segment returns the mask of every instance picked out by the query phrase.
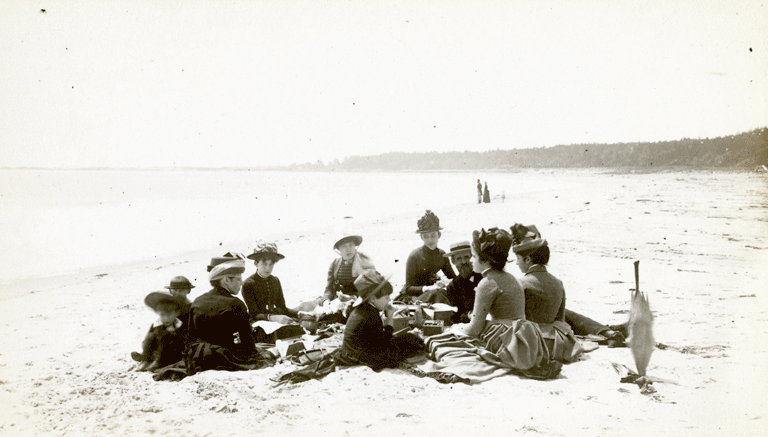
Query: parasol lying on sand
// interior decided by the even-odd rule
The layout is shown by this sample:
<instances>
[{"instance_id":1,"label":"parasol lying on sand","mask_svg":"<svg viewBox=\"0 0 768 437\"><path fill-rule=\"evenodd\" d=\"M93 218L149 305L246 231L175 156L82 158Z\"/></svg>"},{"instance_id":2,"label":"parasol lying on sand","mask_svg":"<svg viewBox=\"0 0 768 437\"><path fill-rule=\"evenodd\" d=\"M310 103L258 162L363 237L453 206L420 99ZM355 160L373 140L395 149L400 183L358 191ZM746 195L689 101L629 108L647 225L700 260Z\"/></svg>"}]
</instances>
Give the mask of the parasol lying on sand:
<instances>
[{"instance_id":1,"label":"parasol lying on sand","mask_svg":"<svg viewBox=\"0 0 768 437\"><path fill-rule=\"evenodd\" d=\"M637 371L640 376L645 376L647 367L655 347L655 342L652 330L653 318L646 295L640 292L639 285L639 261L634 262L635 269L636 287L632 295L628 327L630 336L628 342L635 360Z\"/></svg>"}]
</instances>

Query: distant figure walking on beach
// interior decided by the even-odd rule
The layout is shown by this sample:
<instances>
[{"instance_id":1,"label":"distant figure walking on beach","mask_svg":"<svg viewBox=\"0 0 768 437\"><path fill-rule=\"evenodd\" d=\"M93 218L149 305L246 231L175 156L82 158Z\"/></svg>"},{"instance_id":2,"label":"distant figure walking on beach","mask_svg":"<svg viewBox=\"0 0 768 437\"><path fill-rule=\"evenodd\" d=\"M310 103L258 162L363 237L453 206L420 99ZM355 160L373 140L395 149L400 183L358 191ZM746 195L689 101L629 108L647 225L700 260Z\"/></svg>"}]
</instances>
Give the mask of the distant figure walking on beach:
<instances>
[{"instance_id":1,"label":"distant figure walking on beach","mask_svg":"<svg viewBox=\"0 0 768 437\"><path fill-rule=\"evenodd\" d=\"M480 181L480 179L478 179L477 182L477 203L480 204L482 200L483 194L483 187Z\"/></svg>"},{"instance_id":2,"label":"distant figure walking on beach","mask_svg":"<svg viewBox=\"0 0 768 437\"><path fill-rule=\"evenodd\" d=\"M490 195L488 187L487 182L485 182L483 196L483 203L490 203Z\"/></svg>"}]
</instances>

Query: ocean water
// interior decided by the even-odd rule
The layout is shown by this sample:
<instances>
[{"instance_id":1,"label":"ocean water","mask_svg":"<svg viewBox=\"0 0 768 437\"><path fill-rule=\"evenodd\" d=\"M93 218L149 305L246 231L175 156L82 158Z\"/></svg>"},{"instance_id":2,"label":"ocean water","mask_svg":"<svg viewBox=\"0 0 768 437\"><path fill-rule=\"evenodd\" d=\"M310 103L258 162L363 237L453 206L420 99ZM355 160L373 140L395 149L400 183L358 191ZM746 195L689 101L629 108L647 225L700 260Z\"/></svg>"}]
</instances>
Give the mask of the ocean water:
<instances>
[{"instance_id":1,"label":"ocean water","mask_svg":"<svg viewBox=\"0 0 768 437\"><path fill-rule=\"evenodd\" d=\"M518 211L509 220L565 219L586 208L637 208L653 196L676 194L667 201L722 214L725 202L739 192L748 197L742 209L753 214L765 214L765 175L721 172L678 172L647 174L620 174L603 170L529 170L517 172L324 173L230 170L11 170L0 170L0 226L3 232L0 244L0 291L29 278L43 278L216 249L247 251L259 239L279 241L286 237L330 233L332 238L382 220L403 218L414 224L427 208L439 214L447 209L476 207L476 179L487 181L495 204L503 192L512 212L516 195L535 200L536 212ZM618 196L628 197L615 205L610 202ZM662 218L644 213L642 217L655 220ZM743 244L762 248L758 241ZM765 228L764 217L756 223Z\"/></svg>"},{"instance_id":2,"label":"ocean water","mask_svg":"<svg viewBox=\"0 0 768 437\"><path fill-rule=\"evenodd\" d=\"M277 238L282 235L344 229L352 219L358 223L372 222L378 218L411 212L416 218L426 209L476 203L476 178L488 180L492 195L499 196L504 185L508 191L528 189L514 173L484 174L464 173L327 173L221 170L0 170L0 224L4 233L1 244L0 285L31 277L54 276L102 266L111 266L212 248L230 243Z\"/></svg>"}]
</instances>

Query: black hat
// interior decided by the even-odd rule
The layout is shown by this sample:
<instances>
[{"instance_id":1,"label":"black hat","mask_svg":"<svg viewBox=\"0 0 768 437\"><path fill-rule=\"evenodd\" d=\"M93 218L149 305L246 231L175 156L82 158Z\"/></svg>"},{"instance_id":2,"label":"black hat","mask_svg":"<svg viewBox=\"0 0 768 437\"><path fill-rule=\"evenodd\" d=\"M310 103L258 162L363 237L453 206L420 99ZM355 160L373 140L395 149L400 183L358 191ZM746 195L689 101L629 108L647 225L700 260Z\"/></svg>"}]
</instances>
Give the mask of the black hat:
<instances>
[{"instance_id":1,"label":"black hat","mask_svg":"<svg viewBox=\"0 0 768 437\"><path fill-rule=\"evenodd\" d=\"M529 254L540 248L548 245L547 241L541 237L541 235L535 225L530 225L524 226L520 224L516 224L511 227L514 243L512 249L515 254Z\"/></svg>"},{"instance_id":2,"label":"black hat","mask_svg":"<svg viewBox=\"0 0 768 437\"><path fill-rule=\"evenodd\" d=\"M390 283L388 282L389 276L385 277L374 269L369 269L362 272L354 281L354 285L357 290L358 297L353 304L355 307L366 301L386 285Z\"/></svg>"},{"instance_id":3,"label":"black hat","mask_svg":"<svg viewBox=\"0 0 768 437\"><path fill-rule=\"evenodd\" d=\"M444 229L439 226L439 219L431 210L427 210L424 215L418 220L417 224L418 228L417 233L426 233L438 231Z\"/></svg>"},{"instance_id":4,"label":"black hat","mask_svg":"<svg viewBox=\"0 0 768 437\"><path fill-rule=\"evenodd\" d=\"M170 281L170 285L163 288L170 289L188 289L195 288L186 277L182 276L176 276Z\"/></svg>"},{"instance_id":5,"label":"black hat","mask_svg":"<svg viewBox=\"0 0 768 437\"><path fill-rule=\"evenodd\" d=\"M154 310L156 310L158 304L164 303L173 304L180 312L182 309L184 304L181 299L171 295L170 293L163 291L155 291L157 292L152 292L147 295L144 300L145 304Z\"/></svg>"},{"instance_id":6,"label":"black hat","mask_svg":"<svg viewBox=\"0 0 768 437\"><path fill-rule=\"evenodd\" d=\"M497 262L501 262L506 263L509 252L513 241L512 237L507 231L493 227L487 230L483 229L480 231L473 231L473 242L479 253L481 253Z\"/></svg>"},{"instance_id":7,"label":"black hat","mask_svg":"<svg viewBox=\"0 0 768 437\"><path fill-rule=\"evenodd\" d=\"M247 258L256 261L260 258L270 256L275 257L278 261L285 258L285 256L279 253L278 253L276 244L269 242L259 242L253 253L247 256Z\"/></svg>"}]
</instances>

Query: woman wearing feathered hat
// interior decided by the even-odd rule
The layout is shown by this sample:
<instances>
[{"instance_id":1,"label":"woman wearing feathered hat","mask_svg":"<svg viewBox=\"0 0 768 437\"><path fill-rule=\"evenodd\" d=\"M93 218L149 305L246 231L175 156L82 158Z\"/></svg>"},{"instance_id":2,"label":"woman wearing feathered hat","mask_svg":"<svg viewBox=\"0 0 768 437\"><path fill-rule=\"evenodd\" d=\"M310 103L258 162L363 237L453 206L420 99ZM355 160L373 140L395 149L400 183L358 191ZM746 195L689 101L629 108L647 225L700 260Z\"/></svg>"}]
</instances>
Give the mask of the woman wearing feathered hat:
<instances>
[{"instance_id":1,"label":"woman wearing feathered hat","mask_svg":"<svg viewBox=\"0 0 768 437\"><path fill-rule=\"evenodd\" d=\"M423 351L424 344L421 338L409 332L393 338L392 320L395 309L389 300L394 289L386 278L371 268L363 272L354 282L358 297L353 304L353 309L347 321L344 333L343 345L339 351L337 365L366 365L377 371L386 368L395 368L404 360ZM384 323L380 313L384 314Z\"/></svg>"},{"instance_id":2,"label":"woman wearing feathered hat","mask_svg":"<svg viewBox=\"0 0 768 437\"><path fill-rule=\"evenodd\" d=\"M449 260L444 256L446 252L437 247L441 232L439 219L432 211L428 210L417 222L418 232L424 245L410 252L406 262L406 268L405 283L401 291L400 299L406 295L416 297L423 301L430 301L429 295L424 293L432 293L446 288L447 282L440 282L437 273L442 270L448 281L456 277Z\"/></svg>"}]
</instances>

